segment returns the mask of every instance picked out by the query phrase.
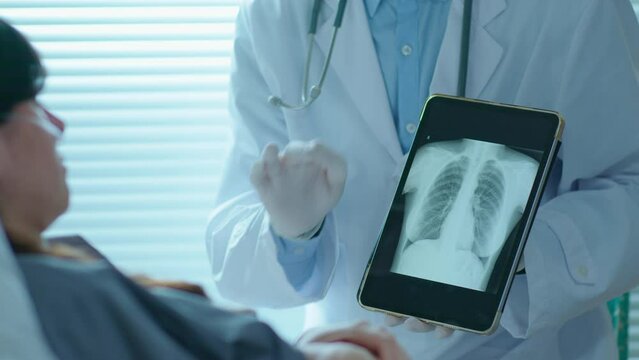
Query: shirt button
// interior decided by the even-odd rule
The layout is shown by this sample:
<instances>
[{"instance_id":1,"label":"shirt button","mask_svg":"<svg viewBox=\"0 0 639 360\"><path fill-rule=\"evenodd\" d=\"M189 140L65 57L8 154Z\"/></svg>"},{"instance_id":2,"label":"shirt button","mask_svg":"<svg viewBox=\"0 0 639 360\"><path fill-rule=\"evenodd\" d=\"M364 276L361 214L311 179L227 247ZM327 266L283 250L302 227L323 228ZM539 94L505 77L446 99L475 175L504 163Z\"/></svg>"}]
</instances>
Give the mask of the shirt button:
<instances>
[{"instance_id":1,"label":"shirt button","mask_svg":"<svg viewBox=\"0 0 639 360\"><path fill-rule=\"evenodd\" d=\"M412 47L408 45L404 45L403 47L402 45L401 51L404 56L408 56L412 54Z\"/></svg>"},{"instance_id":2,"label":"shirt button","mask_svg":"<svg viewBox=\"0 0 639 360\"><path fill-rule=\"evenodd\" d=\"M415 133L417 129L417 125L413 123L408 123L406 126L406 131L411 134L413 134Z\"/></svg>"},{"instance_id":3,"label":"shirt button","mask_svg":"<svg viewBox=\"0 0 639 360\"><path fill-rule=\"evenodd\" d=\"M294 254L299 256L304 254L305 252L304 248L300 247L299 247L295 249L294 250Z\"/></svg>"}]
</instances>

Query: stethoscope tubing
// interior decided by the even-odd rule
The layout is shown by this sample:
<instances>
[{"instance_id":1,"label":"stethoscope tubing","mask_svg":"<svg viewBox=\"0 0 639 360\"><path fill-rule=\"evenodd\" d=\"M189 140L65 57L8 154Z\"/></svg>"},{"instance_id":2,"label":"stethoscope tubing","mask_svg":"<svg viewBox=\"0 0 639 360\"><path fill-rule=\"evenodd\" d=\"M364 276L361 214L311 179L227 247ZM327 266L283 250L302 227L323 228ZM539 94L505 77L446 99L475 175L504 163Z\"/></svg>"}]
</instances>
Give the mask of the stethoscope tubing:
<instances>
[{"instance_id":1,"label":"stethoscope tubing","mask_svg":"<svg viewBox=\"0 0 639 360\"><path fill-rule=\"evenodd\" d=\"M459 74L458 80L457 95L464 98L466 95L467 81L469 58L470 37L472 16L473 0L465 0L464 3L462 34L460 45L460 58L458 76Z\"/></svg>"},{"instance_id":2,"label":"stethoscope tubing","mask_svg":"<svg viewBox=\"0 0 639 360\"><path fill-rule=\"evenodd\" d=\"M321 6L323 0L315 0L313 5L307 38L309 46L304 66L303 87L301 93L301 103L295 105L287 103L281 97L273 96L268 97L268 102L273 105L291 110L299 111L308 108L320 96L322 89L328 70L333 53L338 31L342 24L347 0L340 0L333 24L333 30L328 53L324 62L318 83L310 87L310 94L308 85L312 56L313 42L315 37Z\"/></svg>"},{"instance_id":3,"label":"stethoscope tubing","mask_svg":"<svg viewBox=\"0 0 639 360\"><path fill-rule=\"evenodd\" d=\"M324 62L318 83L310 87L310 94L308 85L313 49L313 44L316 32L320 12L323 0L314 0L308 32L307 39L309 45L304 66L304 72L301 96L301 103L295 105L285 102L281 97L273 96L268 97L268 102L275 106L297 111L307 109L321 95L322 89L331 61L338 32L342 24L347 0L340 0L333 24L333 30L328 53ZM464 6L462 32L460 44L460 61L459 63L457 95L465 98L466 92L468 71L470 38L472 15L473 0L464 0Z\"/></svg>"}]
</instances>

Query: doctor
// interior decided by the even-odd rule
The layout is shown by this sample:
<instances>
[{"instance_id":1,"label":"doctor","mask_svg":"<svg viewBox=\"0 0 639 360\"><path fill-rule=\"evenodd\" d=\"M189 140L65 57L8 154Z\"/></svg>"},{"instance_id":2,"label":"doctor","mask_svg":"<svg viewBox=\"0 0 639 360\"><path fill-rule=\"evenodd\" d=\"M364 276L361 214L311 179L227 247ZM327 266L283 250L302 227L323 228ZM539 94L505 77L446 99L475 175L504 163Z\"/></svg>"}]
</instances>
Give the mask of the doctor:
<instances>
[{"instance_id":1,"label":"doctor","mask_svg":"<svg viewBox=\"0 0 639 360\"><path fill-rule=\"evenodd\" d=\"M244 5L238 15L232 78L231 110L235 120L235 142L229 158L217 204L208 228L207 245L218 289L225 297L251 305L285 307L307 304L307 326L361 319L382 323L383 315L364 311L356 304L356 290L386 214L425 99L431 93L457 94L463 10L463 0L351 0L347 4L322 92L312 105L301 111L285 110L266 101L272 95L294 104L302 89L311 1L283 0L253 0ZM639 284L639 222L639 28L628 0L545 0L533 1L478 0L473 7L466 95L470 97L555 110L563 113L567 122L563 145L524 253L526 275L516 276L498 332L488 337L457 332L441 340L435 332L414 332L410 325L393 328L414 359L614 359L616 343L604 302ZM309 84L316 84L330 46L338 0L324 0L313 47Z\"/></svg>"}]
</instances>

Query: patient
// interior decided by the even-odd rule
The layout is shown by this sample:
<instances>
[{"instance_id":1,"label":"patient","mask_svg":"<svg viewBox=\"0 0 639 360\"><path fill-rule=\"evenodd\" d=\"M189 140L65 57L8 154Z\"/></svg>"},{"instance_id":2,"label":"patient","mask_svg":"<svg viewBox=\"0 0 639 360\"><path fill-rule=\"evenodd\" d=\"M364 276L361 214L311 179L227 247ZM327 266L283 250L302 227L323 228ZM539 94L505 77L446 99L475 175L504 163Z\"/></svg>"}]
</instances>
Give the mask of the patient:
<instances>
[{"instance_id":1,"label":"patient","mask_svg":"<svg viewBox=\"0 0 639 360\"><path fill-rule=\"evenodd\" d=\"M53 221L67 210L69 196L65 178L65 170L55 150L56 143L64 131L64 123L34 100L44 83L44 70L38 57L28 42L11 26L0 20L0 217L22 273L46 340L54 355L61 359L368 359L405 359L406 355L385 331L363 324L306 333L294 347L280 339L270 328L250 315L229 312L211 306L206 298L170 288L147 288L123 275L106 262L85 256L79 250L50 248L42 239L42 234Z\"/></svg>"}]
</instances>

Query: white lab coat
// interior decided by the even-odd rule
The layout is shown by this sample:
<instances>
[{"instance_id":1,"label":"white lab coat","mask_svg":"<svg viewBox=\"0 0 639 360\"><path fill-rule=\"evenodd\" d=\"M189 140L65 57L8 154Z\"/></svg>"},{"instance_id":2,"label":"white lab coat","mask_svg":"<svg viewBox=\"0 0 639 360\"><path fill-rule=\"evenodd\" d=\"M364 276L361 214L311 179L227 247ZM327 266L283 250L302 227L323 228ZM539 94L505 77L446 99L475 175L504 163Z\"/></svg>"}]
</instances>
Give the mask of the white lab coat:
<instances>
[{"instance_id":1,"label":"white lab coat","mask_svg":"<svg viewBox=\"0 0 639 360\"><path fill-rule=\"evenodd\" d=\"M468 91L470 97L561 111L567 121L564 143L524 254L527 276L516 276L498 332L488 337L458 332L446 340L436 339L433 334L412 333L400 327L394 330L415 359L613 359L615 350L614 337L604 302L639 284L639 74L639 28L628 0L477 0L473 14ZM322 95L309 109L297 113L270 106L266 100L272 93L292 102L299 98L307 43L306 34L311 1L293 0L253 0L244 5L238 17L231 90L231 110L235 119L235 138L216 207L207 230L207 245L218 290L227 298L257 306L286 307L318 301L308 307L306 325L369 319L380 322L382 315L366 312L356 304L356 291L388 209L403 163L402 155L362 0L349 0ZM268 216L249 182L249 169L267 143L274 142L282 147L292 140L309 140L318 138L346 158L349 173L343 197L323 227L328 239L317 250L323 254L307 286L298 292L289 283L276 258L276 249L268 225ZM453 0L446 33L431 86L431 93L454 94L456 90L463 0ZM318 74L328 47L337 0L326 0L314 45L316 51L310 74Z\"/></svg>"}]
</instances>

